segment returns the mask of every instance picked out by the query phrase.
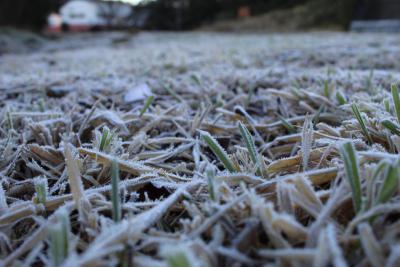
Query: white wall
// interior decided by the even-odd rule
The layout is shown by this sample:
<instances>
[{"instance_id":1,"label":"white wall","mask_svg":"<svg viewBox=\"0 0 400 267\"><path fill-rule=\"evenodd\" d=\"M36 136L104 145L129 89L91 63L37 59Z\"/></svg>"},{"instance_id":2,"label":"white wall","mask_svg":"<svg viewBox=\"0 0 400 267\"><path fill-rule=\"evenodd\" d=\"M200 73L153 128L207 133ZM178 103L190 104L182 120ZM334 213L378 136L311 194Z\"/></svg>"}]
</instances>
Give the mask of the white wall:
<instances>
[{"instance_id":1,"label":"white wall","mask_svg":"<svg viewBox=\"0 0 400 267\"><path fill-rule=\"evenodd\" d=\"M71 1L67 3L60 9L60 13L62 18L63 23L70 25L104 25L105 23L103 19L99 15L99 10L97 4L88 1L80 0L74 0L76 1Z\"/></svg>"}]
</instances>

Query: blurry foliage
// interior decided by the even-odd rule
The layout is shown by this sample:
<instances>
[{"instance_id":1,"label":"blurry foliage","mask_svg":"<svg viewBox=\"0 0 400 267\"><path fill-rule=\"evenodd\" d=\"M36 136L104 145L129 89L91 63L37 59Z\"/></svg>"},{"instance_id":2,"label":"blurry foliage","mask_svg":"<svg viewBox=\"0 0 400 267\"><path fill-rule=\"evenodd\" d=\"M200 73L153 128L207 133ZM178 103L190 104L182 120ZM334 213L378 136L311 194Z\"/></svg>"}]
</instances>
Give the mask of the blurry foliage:
<instances>
[{"instance_id":1,"label":"blurry foliage","mask_svg":"<svg viewBox=\"0 0 400 267\"><path fill-rule=\"evenodd\" d=\"M249 7L252 15L258 15L277 10L288 10L298 6L311 7L304 11L308 15L304 18L305 24L338 24L343 27L346 27L354 13L354 8L356 0L337 0L333 1L327 0L159 0L155 1L151 0L144 0L141 5L136 7L136 16L142 12L147 13L147 22L144 27L146 29L169 30L187 30L196 28L217 21L233 19L237 19L237 12L240 7L245 6ZM21 27L33 29L39 29L45 25L47 16L51 12L58 11L61 5L69 0L42 0L38 1L26 0L0 0L0 25L5 25ZM291 17L287 17L286 20L291 20Z\"/></svg>"},{"instance_id":2,"label":"blurry foliage","mask_svg":"<svg viewBox=\"0 0 400 267\"><path fill-rule=\"evenodd\" d=\"M146 27L150 29L175 30L182 30L191 29L212 22L216 20L236 18L238 9L242 6L246 6L250 7L252 15L262 14L277 9L288 8L308 1L306 0L206 0L160 0L156 1L144 1L142 6L151 11L150 12L150 16Z\"/></svg>"},{"instance_id":3,"label":"blurry foliage","mask_svg":"<svg viewBox=\"0 0 400 267\"><path fill-rule=\"evenodd\" d=\"M38 29L46 24L48 14L54 11L58 11L59 7L68 0L40 0L36 1L28 0L0 0L0 25L10 26L14 26L32 29Z\"/></svg>"},{"instance_id":4,"label":"blurry foliage","mask_svg":"<svg viewBox=\"0 0 400 267\"><path fill-rule=\"evenodd\" d=\"M294 30L298 29L311 28L318 26L329 26L334 25L338 28L346 29L354 13L357 0L337 0L333 1L329 0L210 0L206 1L202 0L160 0L156 1L145 1L141 7L150 10L150 16L146 28L151 29L176 30L184 30L191 29L212 23L216 21L224 21L237 19L237 12L240 7L245 6L249 7L253 17L267 13L275 13L279 21L285 20L281 24L295 24L298 26L284 27ZM292 21L294 15L296 19ZM255 26L250 23L250 27ZM281 12L284 17L280 16ZM286 18L285 14L289 14Z\"/></svg>"}]
</instances>

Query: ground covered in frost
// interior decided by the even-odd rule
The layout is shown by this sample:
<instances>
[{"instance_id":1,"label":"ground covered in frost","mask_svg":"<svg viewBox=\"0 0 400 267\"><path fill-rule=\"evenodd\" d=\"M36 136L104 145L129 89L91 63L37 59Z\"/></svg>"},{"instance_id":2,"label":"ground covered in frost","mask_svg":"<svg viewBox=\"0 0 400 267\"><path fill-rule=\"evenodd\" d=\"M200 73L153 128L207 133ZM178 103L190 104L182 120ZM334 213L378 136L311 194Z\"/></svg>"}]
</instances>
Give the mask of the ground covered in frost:
<instances>
[{"instance_id":1,"label":"ground covered in frost","mask_svg":"<svg viewBox=\"0 0 400 267\"><path fill-rule=\"evenodd\" d=\"M399 192L400 112L396 115L395 83L400 80L400 36L381 34L316 33L300 34L221 34L200 33L104 33L97 35L67 36L56 41L48 41L35 51L0 55L0 265L111 266L319 266L398 266L400 259L400 211Z\"/></svg>"}]
</instances>

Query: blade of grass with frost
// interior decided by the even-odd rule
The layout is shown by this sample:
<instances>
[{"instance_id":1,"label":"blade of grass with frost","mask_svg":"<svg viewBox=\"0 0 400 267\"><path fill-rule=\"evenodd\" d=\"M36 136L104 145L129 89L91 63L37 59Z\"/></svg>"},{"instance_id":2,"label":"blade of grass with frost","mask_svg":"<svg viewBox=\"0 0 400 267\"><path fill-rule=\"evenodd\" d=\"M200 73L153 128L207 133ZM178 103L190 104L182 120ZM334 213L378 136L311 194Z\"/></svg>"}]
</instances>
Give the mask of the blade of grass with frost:
<instances>
[{"instance_id":1,"label":"blade of grass with frost","mask_svg":"<svg viewBox=\"0 0 400 267\"><path fill-rule=\"evenodd\" d=\"M384 203L390 200L391 198L395 193L398 189L400 171L399 173L399 165L400 161L396 162L398 163L388 165L385 174L385 178L380 188L377 199L378 203Z\"/></svg>"},{"instance_id":2,"label":"blade of grass with frost","mask_svg":"<svg viewBox=\"0 0 400 267\"><path fill-rule=\"evenodd\" d=\"M231 172L235 172L237 171L233 163L226 152L225 151L220 145L208 132L202 131L201 130L201 134L204 141L205 141L212 151L223 164L227 170Z\"/></svg>"},{"instance_id":3,"label":"blade of grass with frost","mask_svg":"<svg viewBox=\"0 0 400 267\"><path fill-rule=\"evenodd\" d=\"M247 99L246 100L246 106L248 106L250 104L255 91L255 87L251 87L249 90Z\"/></svg>"},{"instance_id":4,"label":"blade of grass with frost","mask_svg":"<svg viewBox=\"0 0 400 267\"><path fill-rule=\"evenodd\" d=\"M357 228L360 236L361 244L369 261L372 265L370 266L374 267L378 267L385 266L385 260L383 255L381 246L379 242L374 235L371 227L368 223L364 222L360 224L359 224Z\"/></svg>"},{"instance_id":5,"label":"blade of grass with frost","mask_svg":"<svg viewBox=\"0 0 400 267\"><path fill-rule=\"evenodd\" d=\"M290 133L295 133L297 132L295 127L283 117L278 114L277 117L278 115L278 117L281 121L283 125L288 131Z\"/></svg>"},{"instance_id":6,"label":"blade of grass with frost","mask_svg":"<svg viewBox=\"0 0 400 267\"><path fill-rule=\"evenodd\" d=\"M69 247L69 221L67 212L60 210L57 216L59 221L49 227L50 241L51 242L50 247L51 255L53 263L53 266L57 267L62 265L62 263L68 255Z\"/></svg>"},{"instance_id":7,"label":"blade of grass with frost","mask_svg":"<svg viewBox=\"0 0 400 267\"><path fill-rule=\"evenodd\" d=\"M187 257L183 252L180 252L173 255L168 256L167 258L167 262L169 267L191 267L190 263Z\"/></svg>"},{"instance_id":8,"label":"blade of grass with frost","mask_svg":"<svg viewBox=\"0 0 400 267\"><path fill-rule=\"evenodd\" d=\"M390 162L389 162L385 160L381 160L375 168L372 176L371 179L368 179L366 189L367 187L366 193L366 197L367 203L366 201L367 207L365 208L371 208L373 203L374 198L374 194L377 181L377 180L380 176L381 172L383 172L387 167Z\"/></svg>"},{"instance_id":9,"label":"blade of grass with frost","mask_svg":"<svg viewBox=\"0 0 400 267\"><path fill-rule=\"evenodd\" d=\"M48 191L48 186L47 179L45 178L35 178L34 181L34 185L36 193L36 199L37 203L45 204L46 202L47 195Z\"/></svg>"},{"instance_id":10,"label":"blade of grass with frost","mask_svg":"<svg viewBox=\"0 0 400 267\"><path fill-rule=\"evenodd\" d=\"M120 182L119 173L119 166L116 160L114 159L111 163L111 177L112 189L111 193L112 193L111 197L112 203L112 210L113 218L114 222L120 222L122 217L120 192L119 189L119 180Z\"/></svg>"},{"instance_id":11,"label":"blade of grass with frost","mask_svg":"<svg viewBox=\"0 0 400 267\"><path fill-rule=\"evenodd\" d=\"M38 102L39 109L41 112L45 112L46 108L45 102L43 97L39 99Z\"/></svg>"},{"instance_id":12,"label":"blade of grass with frost","mask_svg":"<svg viewBox=\"0 0 400 267\"><path fill-rule=\"evenodd\" d=\"M301 137L301 147L304 172L307 168L308 164L312 145L313 139L313 124L311 118L308 116L306 116L303 127Z\"/></svg>"},{"instance_id":13,"label":"blade of grass with frost","mask_svg":"<svg viewBox=\"0 0 400 267\"><path fill-rule=\"evenodd\" d=\"M257 172L259 176L261 174L260 163L260 157L257 151L253 138L248 130L246 126L245 126L240 122L239 121L238 127L242 136L242 137L245 141L247 149L249 153L250 157L253 162L257 167Z\"/></svg>"},{"instance_id":14,"label":"blade of grass with frost","mask_svg":"<svg viewBox=\"0 0 400 267\"><path fill-rule=\"evenodd\" d=\"M217 199L217 195L215 189L215 168L210 164L209 164L206 169L206 173L208 186L209 196L211 200L215 202Z\"/></svg>"},{"instance_id":15,"label":"blade of grass with frost","mask_svg":"<svg viewBox=\"0 0 400 267\"><path fill-rule=\"evenodd\" d=\"M295 87L291 87L290 89L292 93L295 97L299 99L303 98L303 96L301 92Z\"/></svg>"},{"instance_id":16,"label":"blade of grass with frost","mask_svg":"<svg viewBox=\"0 0 400 267\"><path fill-rule=\"evenodd\" d=\"M152 103L154 99L154 96L152 95L148 97L143 107L140 112L140 117L143 116L144 112L145 113Z\"/></svg>"},{"instance_id":17,"label":"blade of grass with frost","mask_svg":"<svg viewBox=\"0 0 400 267\"><path fill-rule=\"evenodd\" d=\"M107 151L109 148L115 136L115 132L113 131L110 132L109 128L108 127L104 127L103 130L100 141L99 150L100 151Z\"/></svg>"},{"instance_id":18,"label":"blade of grass with frost","mask_svg":"<svg viewBox=\"0 0 400 267\"><path fill-rule=\"evenodd\" d=\"M7 120L9 128L10 129L14 129L12 118L11 112L9 108L7 106Z\"/></svg>"},{"instance_id":19,"label":"blade of grass with frost","mask_svg":"<svg viewBox=\"0 0 400 267\"><path fill-rule=\"evenodd\" d=\"M352 196L354 207L356 212L360 212L362 208L362 194L360 178L359 173L359 166L357 157L356 152L354 146L352 142L345 143L339 148L341 156L343 160L345 169L346 176L348 180L352 190Z\"/></svg>"},{"instance_id":20,"label":"blade of grass with frost","mask_svg":"<svg viewBox=\"0 0 400 267\"><path fill-rule=\"evenodd\" d=\"M64 149L65 159L69 181L70 186L72 195L75 202L77 204L79 203L81 198L84 197L84 191L80 174L80 171L77 163L76 160L72 154L68 143L64 143Z\"/></svg>"},{"instance_id":21,"label":"blade of grass with frost","mask_svg":"<svg viewBox=\"0 0 400 267\"><path fill-rule=\"evenodd\" d=\"M336 94L336 99L339 104L339 105L343 105L347 103L347 101L344 95L339 91L337 91Z\"/></svg>"},{"instance_id":22,"label":"blade of grass with frost","mask_svg":"<svg viewBox=\"0 0 400 267\"><path fill-rule=\"evenodd\" d=\"M167 85L163 85L163 88L174 98L179 102L183 102L182 96L181 98L175 91L174 92L172 88Z\"/></svg>"},{"instance_id":23,"label":"blade of grass with frost","mask_svg":"<svg viewBox=\"0 0 400 267\"><path fill-rule=\"evenodd\" d=\"M380 123L391 132L399 136L400 136L400 127L394 123L389 120L384 120Z\"/></svg>"},{"instance_id":24,"label":"blade of grass with frost","mask_svg":"<svg viewBox=\"0 0 400 267\"><path fill-rule=\"evenodd\" d=\"M397 119L400 124L400 100L399 93L397 85L393 84L392 83L391 90L392 96L394 105L397 118Z\"/></svg>"},{"instance_id":25,"label":"blade of grass with frost","mask_svg":"<svg viewBox=\"0 0 400 267\"><path fill-rule=\"evenodd\" d=\"M312 121L314 125L318 124L319 122L320 116L324 109L325 109L325 105L323 103L318 109L314 116L313 117Z\"/></svg>"},{"instance_id":26,"label":"blade of grass with frost","mask_svg":"<svg viewBox=\"0 0 400 267\"><path fill-rule=\"evenodd\" d=\"M389 99L384 99L383 102L383 104L385 108L386 112L390 113L390 106Z\"/></svg>"},{"instance_id":27,"label":"blade of grass with frost","mask_svg":"<svg viewBox=\"0 0 400 267\"><path fill-rule=\"evenodd\" d=\"M370 145L371 143L372 145L373 141L368 131L364 120L361 114L360 113L358 108L356 104L354 102L352 105L352 109L353 113L358 121L362 131L364 135L367 139Z\"/></svg>"},{"instance_id":28,"label":"blade of grass with frost","mask_svg":"<svg viewBox=\"0 0 400 267\"><path fill-rule=\"evenodd\" d=\"M105 147L107 141L108 133L109 135L109 130L106 126L104 129L103 127L103 130L100 143L99 147L99 151L103 151Z\"/></svg>"},{"instance_id":29,"label":"blade of grass with frost","mask_svg":"<svg viewBox=\"0 0 400 267\"><path fill-rule=\"evenodd\" d=\"M2 183L0 183L0 209L6 210L8 209L7 198L5 191L4 191Z\"/></svg>"},{"instance_id":30,"label":"blade of grass with frost","mask_svg":"<svg viewBox=\"0 0 400 267\"><path fill-rule=\"evenodd\" d=\"M324 83L324 95L328 100L330 97L329 84L328 80L325 80Z\"/></svg>"}]
</instances>

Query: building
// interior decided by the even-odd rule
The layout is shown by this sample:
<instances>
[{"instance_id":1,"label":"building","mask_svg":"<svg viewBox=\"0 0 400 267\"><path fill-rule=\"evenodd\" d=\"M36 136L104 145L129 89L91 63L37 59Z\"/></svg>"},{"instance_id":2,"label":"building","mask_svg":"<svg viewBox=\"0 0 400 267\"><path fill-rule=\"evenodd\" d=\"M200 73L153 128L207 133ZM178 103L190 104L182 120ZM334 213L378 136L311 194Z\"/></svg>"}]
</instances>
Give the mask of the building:
<instances>
[{"instance_id":1,"label":"building","mask_svg":"<svg viewBox=\"0 0 400 267\"><path fill-rule=\"evenodd\" d=\"M59 15L52 13L48 19L48 31L52 32L67 31L76 32L110 28L120 28L132 26L133 15L133 6L121 2L111 1L89 0L70 0L60 8Z\"/></svg>"}]
</instances>

